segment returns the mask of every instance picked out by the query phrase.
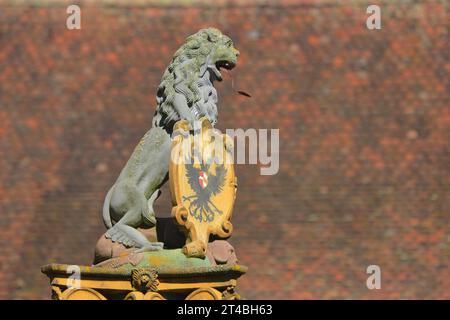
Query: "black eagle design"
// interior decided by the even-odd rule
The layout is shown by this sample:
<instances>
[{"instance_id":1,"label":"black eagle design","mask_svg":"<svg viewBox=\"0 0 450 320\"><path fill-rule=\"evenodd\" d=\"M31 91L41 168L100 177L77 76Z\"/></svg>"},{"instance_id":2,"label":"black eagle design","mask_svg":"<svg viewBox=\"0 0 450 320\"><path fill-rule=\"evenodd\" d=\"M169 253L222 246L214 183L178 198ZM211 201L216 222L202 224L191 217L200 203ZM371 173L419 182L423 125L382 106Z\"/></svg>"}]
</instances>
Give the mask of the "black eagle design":
<instances>
[{"instance_id":1,"label":"black eagle design","mask_svg":"<svg viewBox=\"0 0 450 320\"><path fill-rule=\"evenodd\" d=\"M194 167L194 162L192 158L188 158L185 165L188 182L195 194L191 196L183 196L183 201L189 201L189 211L196 220L207 222L213 221L216 213L221 215L222 211L217 208L211 200L211 197L221 192L224 186L227 171L223 164L216 164L215 169L215 175L211 171L211 161L199 161L200 169Z\"/></svg>"}]
</instances>

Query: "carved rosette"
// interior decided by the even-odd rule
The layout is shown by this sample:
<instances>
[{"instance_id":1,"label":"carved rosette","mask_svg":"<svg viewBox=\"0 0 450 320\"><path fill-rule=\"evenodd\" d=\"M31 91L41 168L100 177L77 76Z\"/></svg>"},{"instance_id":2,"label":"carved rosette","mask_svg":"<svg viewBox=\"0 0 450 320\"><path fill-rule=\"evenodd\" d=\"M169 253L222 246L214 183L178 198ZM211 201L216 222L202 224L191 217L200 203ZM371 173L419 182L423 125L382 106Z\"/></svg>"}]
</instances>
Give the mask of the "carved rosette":
<instances>
[{"instance_id":1,"label":"carved rosette","mask_svg":"<svg viewBox=\"0 0 450 320\"><path fill-rule=\"evenodd\" d=\"M189 257L197 257L204 258L210 234L216 235L221 238L227 238L231 236L233 229L231 221L237 186L237 180L235 176L232 155L233 142L230 137L213 128L210 122L205 117L200 120L199 128L190 128L187 121L183 120L176 123L173 136L171 160L169 165L170 187L173 201L172 216L185 234L187 239L182 251Z\"/></svg>"},{"instance_id":2,"label":"carved rosette","mask_svg":"<svg viewBox=\"0 0 450 320\"><path fill-rule=\"evenodd\" d=\"M158 278L157 270L147 269L133 269L131 272L131 283L133 288L137 291L142 293L151 292L157 292L159 283ZM129 297L133 300L135 299Z\"/></svg>"}]
</instances>

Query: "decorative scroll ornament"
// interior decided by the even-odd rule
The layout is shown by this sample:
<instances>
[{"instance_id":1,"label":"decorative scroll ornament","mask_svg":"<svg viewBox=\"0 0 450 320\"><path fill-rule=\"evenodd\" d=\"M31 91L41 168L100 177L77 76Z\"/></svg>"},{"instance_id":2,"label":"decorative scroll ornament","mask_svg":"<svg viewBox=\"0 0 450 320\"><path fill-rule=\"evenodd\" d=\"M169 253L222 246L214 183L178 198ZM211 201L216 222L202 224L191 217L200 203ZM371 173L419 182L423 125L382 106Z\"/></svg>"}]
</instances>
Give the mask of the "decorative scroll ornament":
<instances>
[{"instance_id":1,"label":"decorative scroll ornament","mask_svg":"<svg viewBox=\"0 0 450 320\"><path fill-rule=\"evenodd\" d=\"M173 137L171 160L169 168L170 185L173 204L172 215L185 233L187 238L183 251L187 256L204 258L207 245L211 234L215 235L221 238L227 238L231 235L233 227L230 221L236 194L237 182L235 175L232 156L233 144L230 137L213 128L208 119L204 117L195 123L192 131L187 121L181 120L175 125Z\"/></svg>"}]
</instances>

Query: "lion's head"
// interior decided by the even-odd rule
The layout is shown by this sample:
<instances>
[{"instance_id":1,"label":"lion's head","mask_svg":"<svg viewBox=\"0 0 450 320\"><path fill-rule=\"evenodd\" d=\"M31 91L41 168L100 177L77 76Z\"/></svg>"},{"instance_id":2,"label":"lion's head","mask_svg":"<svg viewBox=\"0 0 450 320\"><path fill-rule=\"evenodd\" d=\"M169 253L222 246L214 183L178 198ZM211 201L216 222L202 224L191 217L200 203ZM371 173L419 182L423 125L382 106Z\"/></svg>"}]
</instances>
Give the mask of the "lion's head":
<instances>
[{"instance_id":1,"label":"lion's head","mask_svg":"<svg viewBox=\"0 0 450 320\"><path fill-rule=\"evenodd\" d=\"M222 34L218 29L209 28L200 30L196 34L189 36L184 44L178 49L173 58L171 64L167 67L157 91L157 108L154 119L154 125L162 127L171 132L175 122L182 119L190 121L198 120L203 116L207 116L211 123L215 124L217 120L217 94L212 82L222 80L221 69L231 70L236 66L239 51L234 48L233 41L227 36Z\"/></svg>"}]
</instances>

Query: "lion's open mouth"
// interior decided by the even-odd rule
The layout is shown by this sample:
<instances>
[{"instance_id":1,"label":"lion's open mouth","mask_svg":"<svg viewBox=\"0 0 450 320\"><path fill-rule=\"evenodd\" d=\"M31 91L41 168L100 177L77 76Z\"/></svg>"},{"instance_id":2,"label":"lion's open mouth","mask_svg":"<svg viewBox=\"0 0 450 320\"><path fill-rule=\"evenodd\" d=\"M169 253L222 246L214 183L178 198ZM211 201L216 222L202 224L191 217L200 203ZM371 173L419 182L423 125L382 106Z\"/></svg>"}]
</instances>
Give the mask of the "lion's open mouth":
<instances>
[{"instance_id":1,"label":"lion's open mouth","mask_svg":"<svg viewBox=\"0 0 450 320\"><path fill-rule=\"evenodd\" d=\"M228 70L229 70L233 69L236 65L235 63L231 61L222 60L215 62L215 68L214 72L216 77L218 81L222 81L222 76L220 72L221 68Z\"/></svg>"}]
</instances>

